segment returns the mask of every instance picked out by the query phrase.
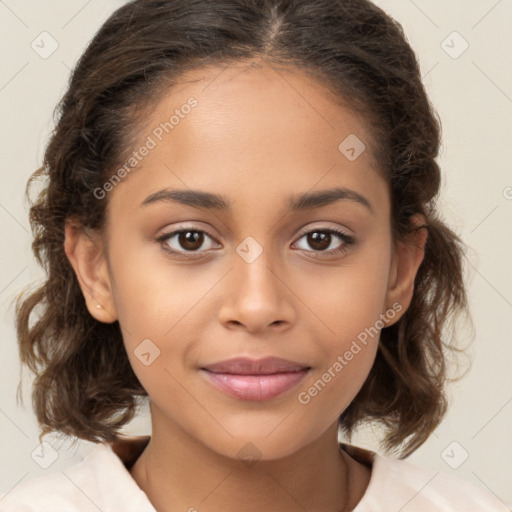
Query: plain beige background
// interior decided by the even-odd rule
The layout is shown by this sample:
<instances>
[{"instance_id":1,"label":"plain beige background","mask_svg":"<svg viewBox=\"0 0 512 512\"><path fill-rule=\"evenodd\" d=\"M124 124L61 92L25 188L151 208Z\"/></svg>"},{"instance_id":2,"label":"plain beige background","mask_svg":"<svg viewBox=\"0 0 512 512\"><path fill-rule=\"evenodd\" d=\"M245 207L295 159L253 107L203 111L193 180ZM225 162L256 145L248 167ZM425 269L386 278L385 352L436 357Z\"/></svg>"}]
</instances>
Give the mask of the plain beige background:
<instances>
[{"instance_id":1,"label":"plain beige background","mask_svg":"<svg viewBox=\"0 0 512 512\"><path fill-rule=\"evenodd\" d=\"M444 179L441 202L443 214L470 247L469 288L476 336L470 354L473 359L472 369L461 382L448 388L451 406L445 420L427 442L408 459L414 463L456 475L493 492L512 509L512 335L512 272L509 260L512 249L512 69L510 65L512 54L512 2L505 0L451 0L380 0L376 1L403 25L406 35L419 56L424 83L443 124L443 146L440 160ZM40 453L37 425L30 404L30 373L23 371L25 409L16 403L16 390L20 373L11 300L25 285L44 276L32 257L28 210L23 194L28 175L39 166L52 124L52 111L65 89L68 75L90 38L113 10L125 2L117 1L48 0L44 2L0 0L0 46L1 50L0 87L1 130L0 177L0 302L2 327L0 369L0 490L12 488L20 481L63 468L77 461L93 447L85 442L71 449L69 444L48 438L53 448ZM352 442L378 450L378 432L366 428ZM132 433L150 433L148 418L143 414L126 429ZM33 50L43 37L45 50Z\"/></svg>"}]
</instances>

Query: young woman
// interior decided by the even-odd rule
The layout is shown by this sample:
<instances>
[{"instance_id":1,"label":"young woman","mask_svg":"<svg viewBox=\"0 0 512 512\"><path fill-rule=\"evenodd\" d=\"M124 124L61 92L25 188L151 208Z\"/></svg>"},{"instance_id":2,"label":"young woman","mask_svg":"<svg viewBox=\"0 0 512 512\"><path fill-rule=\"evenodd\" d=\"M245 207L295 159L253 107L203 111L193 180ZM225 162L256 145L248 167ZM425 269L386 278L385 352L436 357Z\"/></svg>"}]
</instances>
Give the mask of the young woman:
<instances>
[{"instance_id":1,"label":"young woman","mask_svg":"<svg viewBox=\"0 0 512 512\"><path fill-rule=\"evenodd\" d=\"M74 70L42 167L31 178L47 178L46 186L31 209L35 254L49 274L43 286L18 302L17 323L22 360L37 374L32 398L43 436L52 431L98 444L79 465L20 483L0 499L1 511L114 511L118 512L231 511L506 511L493 494L455 477L423 469L403 459L426 441L445 414L446 351L457 349L445 330L449 319L466 309L461 240L440 220L435 204L441 176L436 157L441 136L438 122L422 85L417 61L398 23L367 0L134 0L117 10L97 33ZM384 426L383 449L400 453L397 459L338 441L339 430L349 438L357 426L372 421ZM148 396L150 403L152 436L126 439L118 432L135 414L138 399ZM28 322L36 308L41 311L36 322Z\"/></svg>"}]
</instances>

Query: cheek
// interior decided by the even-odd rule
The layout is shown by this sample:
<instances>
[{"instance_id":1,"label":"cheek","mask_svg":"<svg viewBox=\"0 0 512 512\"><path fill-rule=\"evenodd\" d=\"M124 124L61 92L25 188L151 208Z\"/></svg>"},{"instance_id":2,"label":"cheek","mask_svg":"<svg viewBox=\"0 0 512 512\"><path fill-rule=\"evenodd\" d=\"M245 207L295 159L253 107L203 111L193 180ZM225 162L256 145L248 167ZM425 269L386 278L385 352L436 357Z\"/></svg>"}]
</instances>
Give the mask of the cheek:
<instances>
[{"instance_id":1,"label":"cheek","mask_svg":"<svg viewBox=\"0 0 512 512\"><path fill-rule=\"evenodd\" d=\"M156 399L160 396L164 401L171 394L177 401L182 395L182 390L178 382L185 382L184 370L194 363L193 352L201 333L207 331L207 324L213 320L207 298L209 292L218 280L217 276L208 271L206 267L202 270L192 265L167 264L164 258L160 257L156 266L155 251L144 250L115 254L113 260L115 283L115 304L122 331L124 344L132 367L137 377L148 393ZM186 406L186 395L182 405Z\"/></svg>"},{"instance_id":2,"label":"cheek","mask_svg":"<svg viewBox=\"0 0 512 512\"><path fill-rule=\"evenodd\" d=\"M133 338L129 343L134 343L140 338L153 337L164 340L171 337L176 329L182 330L184 324L189 324L191 319L198 319L197 312L202 307L201 300L216 281L206 270L202 271L196 266L167 261L164 254L159 252L158 247L149 242L136 246L140 241L122 241L119 237L111 252L111 256L115 287L113 291L114 301L119 320L128 339ZM129 251L120 251L120 247L134 247ZM194 307L194 315L189 314Z\"/></svg>"},{"instance_id":3,"label":"cheek","mask_svg":"<svg viewBox=\"0 0 512 512\"><path fill-rule=\"evenodd\" d=\"M317 342L314 349L317 355L314 371L301 388L297 398L300 404L311 407L310 412L317 409L319 415L326 411L331 411L333 421L353 400L363 385L373 365L377 351L382 325L381 314L385 312L382 308L383 299L382 284L374 277L357 280L341 279L336 283L330 283L327 292L331 297L319 296L317 309L321 322L315 322L316 326L310 327L310 331L314 331ZM337 283L337 294L332 290ZM372 275L366 271L365 276Z\"/></svg>"},{"instance_id":4,"label":"cheek","mask_svg":"<svg viewBox=\"0 0 512 512\"><path fill-rule=\"evenodd\" d=\"M380 332L384 325L382 319L387 310L385 302L389 275L390 253L390 246L386 239L381 239L379 251L368 248L357 253L346 259L346 264L335 269L322 270L324 274L303 278L301 292L307 298L306 302L313 314L308 316L312 319L308 328L315 333L315 337L318 341L315 345L320 356L318 371L313 374L307 385L311 385L318 381L317 390L311 389L312 395L322 390L323 399L336 396L351 400L363 384L372 366L377 350Z\"/></svg>"},{"instance_id":5,"label":"cheek","mask_svg":"<svg viewBox=\"0 0 512 512\"><path fill-rule=\"evenodd\" d=\"M382 237L347 256L338 267L318 266L312 271L303 273L296 280L298 292L317 318L323 321L334 339L340 338L345 339L355 337L362 330L373 325L386 308L392 306L385 303L388 287L390 260L390 244L388 239Z\"/></svg>"}]
</instances>

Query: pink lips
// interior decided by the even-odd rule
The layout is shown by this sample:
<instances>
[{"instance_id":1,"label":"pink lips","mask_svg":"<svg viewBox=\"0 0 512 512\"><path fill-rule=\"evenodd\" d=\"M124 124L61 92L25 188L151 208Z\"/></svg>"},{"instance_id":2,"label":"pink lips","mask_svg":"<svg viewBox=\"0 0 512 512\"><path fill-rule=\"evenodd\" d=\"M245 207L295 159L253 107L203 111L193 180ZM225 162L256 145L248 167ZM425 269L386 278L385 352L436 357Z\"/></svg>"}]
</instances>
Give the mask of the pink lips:
<instances>
[{"instance_id":1,"label":"pink lips","mask_svg":"<svg viewBox=\"0 0 512 512\"><path fill-rule=\"evenodd\" d=\"M268 357L258 360L243 358L236 358L206 366L201 369L210 382L221 391L233 397L245 400L262 401L271 399L281 394L295 386L305 377L310 368L306 366L279 358Z\"/></svg>"}]
</instances>

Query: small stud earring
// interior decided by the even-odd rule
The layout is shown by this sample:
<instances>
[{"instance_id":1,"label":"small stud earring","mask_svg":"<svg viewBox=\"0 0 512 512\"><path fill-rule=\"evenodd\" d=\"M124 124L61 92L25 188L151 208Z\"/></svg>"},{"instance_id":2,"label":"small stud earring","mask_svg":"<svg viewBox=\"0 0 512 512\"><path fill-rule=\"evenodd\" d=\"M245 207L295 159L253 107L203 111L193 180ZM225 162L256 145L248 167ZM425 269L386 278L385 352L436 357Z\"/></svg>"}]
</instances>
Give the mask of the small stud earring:
<instances>
[{"instance_id":1,"label":"small stud earring","mask_svg":"<svg viewBox=\"0 0 512 512\"><path fill-rule=\"evenodd\" d=\"M96 308L102 308L102 307L99 303L98 305L97 303Z\"/></svg>"}]
</instances>

